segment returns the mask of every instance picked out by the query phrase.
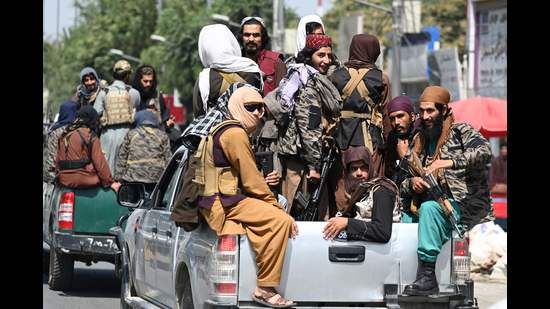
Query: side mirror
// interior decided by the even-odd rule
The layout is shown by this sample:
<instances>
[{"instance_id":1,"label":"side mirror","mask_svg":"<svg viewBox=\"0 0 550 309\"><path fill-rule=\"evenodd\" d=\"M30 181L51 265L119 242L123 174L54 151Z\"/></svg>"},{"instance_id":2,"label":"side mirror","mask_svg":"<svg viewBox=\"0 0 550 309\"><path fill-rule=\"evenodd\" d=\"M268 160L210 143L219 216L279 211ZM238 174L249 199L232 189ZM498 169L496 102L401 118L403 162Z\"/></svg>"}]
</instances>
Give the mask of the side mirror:
<instances>
[{"instance_id":1,"label":"side mirror","mask_svg":"<svg viewBox=\"0 0 550 309\"><path fill-rule=\"evenodd\" d=\"M130 208L138 208L143 204L145 195L145 188L143 184L135 183L128 183L126 184L122 184L118 191L117 196L117 202L122 206Z\"/></svg>"}]
</instances>

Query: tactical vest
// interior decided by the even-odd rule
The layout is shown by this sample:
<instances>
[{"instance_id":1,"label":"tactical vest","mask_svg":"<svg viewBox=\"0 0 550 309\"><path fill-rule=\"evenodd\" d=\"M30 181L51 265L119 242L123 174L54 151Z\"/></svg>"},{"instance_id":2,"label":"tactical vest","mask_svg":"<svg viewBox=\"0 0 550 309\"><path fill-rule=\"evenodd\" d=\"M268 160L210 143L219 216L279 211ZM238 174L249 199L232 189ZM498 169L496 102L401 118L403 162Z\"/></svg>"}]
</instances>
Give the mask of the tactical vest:
<instances>
[{"instance_id":1,"label":"tactical vest","mask_svg":"<svg viewBox=\"0 0 550 309\"><path fill-rule=\"evenodd\" d=\"M373 125L383 130L383 120L382 111L383 107L381 102L375 103L369 95L369 91L363 79L370 69L364 68L357 70L353 68L346 68L350 76L350 79L342 90L342 99L344 101L351 96L354 90L357 90L361 98L362 98L367 102L370 113L357 113L352 111L344 110L341 111L341 118L357 118L362 119L361 126L365 147L368 148L371 153L373 153L373 144L371 135L369 133L368 126Z\"/></svg>"},{"instance_id":2,"label":"tactical vest","mask_svg":"<svg viewBox=\"0 0 550 309\"><path fill-rule=\"evenodd\" d=\"M243 79L243 78L236 73L228 73L220 71L218 72L222 77L222 83L218 92L218 97L219 97L228 89L230 85L237 82L246 83L248 82Z\"/></svg>"},{"instance_id":3,"label":"tactical vest","mask_svg":"<svg viewBox=\"0 0 550 309\"><path fill-rule=\"evenodd\" d=\"M193 162L189 162L195 167L195 176L193 179L193 183L197 184L199 188L199 195L207 197L217 194L230 195L236 195L240 193L238 171L230 165L225 167L216 167L214 161L213 153L214 141L214 135L221 129L230 125L238 125L242 128L241 122L234 120L226 120L212 128L207 136L202 138L197 150L191 158Z\"/></svg>"},{"instance_id":4,"label":"tactical vest","mask_svg":"<svg viewBox=\"0 0 550 309\"><path fill-rule=\"evenodd\" d=\"M59 140L59 148L61 148L63 144L64 148L65 158L67 158L70 139L72 135L76 132L80 137L81 147L86 147L88 158L84 159L76 160L58 160L59 169L61 170L80 169L91 163L91 156L92 144L94 136L92 132L92 134L89 141L87 143L78 128L66 134L63 138ZM59 151L62 149L57 149Z\"/></svg>"},{"instance_id":5,"label":"tactical vest","mask_svg":"<svg viewBox=\"0 0 550 309\"><path fill-rule=\"evenodd\" d=\"M251 85L261 90L262 86L260 79L260 74L252 72L237 72L232 73L220 71L221 70L211 69L209 78L210 86L207 104L208 108L205 112L209 111L213 107L215 106L218 99L229 87L232 83L239 82Z\"/></svg>"},{"instance_id":6,"label":"tactical vest","mask_svg":"<svg viewBox=\"0 0 550 309\"><path fill-rule=\"evenodd\" d=\"M120 124L130 124L134 122L135 110L130 98L129 91L132 88L126 85L124 90L105 88L104 109L101 119L101 123L102 127Z\"/></svg>"},{"instance_id":7,"label":"tactical vest","mask_svg":"<svg viewBox=\"0 0 550 309\"><path fill-rule=\"evenodd\" d=\"M264 74L263 78L264 84L264 96L270 92L277 87L275 77L277 60L281 58L281 54L276 52L264 49L260 53L258 60L258 64L261 70Z\"/></svg>"}]
</instances>

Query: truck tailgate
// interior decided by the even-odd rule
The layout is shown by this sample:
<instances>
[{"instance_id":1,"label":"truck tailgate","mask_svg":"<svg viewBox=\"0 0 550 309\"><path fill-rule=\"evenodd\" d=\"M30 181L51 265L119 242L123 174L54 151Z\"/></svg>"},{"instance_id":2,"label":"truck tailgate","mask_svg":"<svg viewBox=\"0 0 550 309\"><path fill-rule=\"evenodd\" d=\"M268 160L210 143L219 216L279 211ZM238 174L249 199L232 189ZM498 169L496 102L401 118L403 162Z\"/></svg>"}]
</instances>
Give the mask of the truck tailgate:
<instances>
[{"instance_id":1,"label":"truck tailgate","mask_svg":"<svg viewBox=\"0 0 550 309\"><path fill-rule=\"evenodd\" d=\"M112 189L104 189L100 187L85 189L75 189L74 216L74 221L73 232L78 233L97 234L108 234L110 228L114 226L119 218L128 212L128 208L120 206L117 201L116 194Z\"/></svg>"},{"instance_id":2,"label":"truck tailgate","mask_svg":"<svg viewBox=\"0 0 550 309\"><path fill-rule=\"evenodd\" d=\"M384 298L384 284L400 284L400 293L405 285L413 282L416 275L417 257L416 253L417 235L417 224L404 224L398 223L393 225L391 241L385 244L357 241L327 241L322 238L322 230L327 222L298 222L299 234L297 238L289 241L280 285L278 289L286 298L301 302L333 302L348 303L381 302ZM249 301L256 284L256 271L255 256L246 237L240 237L239 279L239 301ZM451 264L450 260L451 242L447 242L443 248L436 265L436 272L440 286L445 287L450 283ZM335 262L330 260L329 251L340 253ZM364 247L364 261L352 261L355 259L360 260Z\"/></svg>"}]
</instances>

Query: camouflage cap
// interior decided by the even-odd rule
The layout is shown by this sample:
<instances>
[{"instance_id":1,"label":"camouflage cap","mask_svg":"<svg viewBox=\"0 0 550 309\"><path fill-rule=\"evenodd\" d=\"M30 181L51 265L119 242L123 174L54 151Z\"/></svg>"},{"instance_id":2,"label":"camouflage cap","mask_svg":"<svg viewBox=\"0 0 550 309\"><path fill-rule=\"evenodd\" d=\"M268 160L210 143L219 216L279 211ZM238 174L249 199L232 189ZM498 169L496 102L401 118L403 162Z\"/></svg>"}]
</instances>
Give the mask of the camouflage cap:
<instances>
[{"instance_id":1,"label":"camouflage cap","mask_svg":"<svg viewBox=\"0 0 550 309\"><path fill-rule=\"evenodd\" d=\"M129 62L125 60L120 60L116 62L113 68L113 71L122 73L123 72L131 72L132 68Z\"/></svg>"}]
</instances>

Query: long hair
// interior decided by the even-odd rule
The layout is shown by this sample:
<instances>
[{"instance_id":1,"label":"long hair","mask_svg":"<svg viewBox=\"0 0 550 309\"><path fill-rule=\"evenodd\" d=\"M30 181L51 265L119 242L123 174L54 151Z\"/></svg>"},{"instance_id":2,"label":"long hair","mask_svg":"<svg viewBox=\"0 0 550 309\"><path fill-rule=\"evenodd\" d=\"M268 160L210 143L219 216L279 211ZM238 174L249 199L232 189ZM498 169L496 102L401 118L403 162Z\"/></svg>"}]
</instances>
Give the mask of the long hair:
<instances>
[{"instance_id":1,"label":"long hair","mask_svg":"<svg viewBox=\"0 0 550 309\"><path fill-rule=\"evenodd\" d=\"M312 58L313 54L319 50L321 48L317 49L311 48L306 46L300 51L296 57L296 63L304 63L313 66ZM332 53L331 60L334 64L335 58L334 60L334 55ZM322 46L325 47L331 47L332 49L332 46Z\"/></svg>"},{"instance_id":2,"label":"long hair","mask_svg":"<svg viewBox=\"0 0 550 309\"><path fill-rule=\"evenodd\" d=\"M255 19L251 19L243 24L239 31L237 35L237 40L240 46L242 46L243 42L243 30L245 25L253 25L255 24L260 25L261 29L261 33L262 43L261 49L269 49L271 48L270 44L271 40L266 29L259 21Z\"/></svg>"},{"instance_id":3,"label":"long hair","mask_svg":"<svg viewBox=\"0 0 550 309\"><path fill-rule=\"evenodd\" d=\"M145 109L148 102L150 98L156 97L157 93L157 74L153 66L148 64L144 64L137 68L137 69L132 82L132 87L137 90L140 94L140 105L139 110ZM144 75L153 75L152 88L146 89L142 86L141 80Z\"/></svg>"}]
</instances>

